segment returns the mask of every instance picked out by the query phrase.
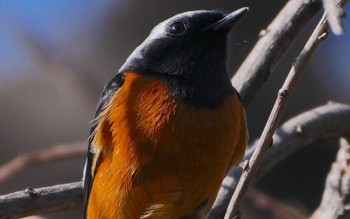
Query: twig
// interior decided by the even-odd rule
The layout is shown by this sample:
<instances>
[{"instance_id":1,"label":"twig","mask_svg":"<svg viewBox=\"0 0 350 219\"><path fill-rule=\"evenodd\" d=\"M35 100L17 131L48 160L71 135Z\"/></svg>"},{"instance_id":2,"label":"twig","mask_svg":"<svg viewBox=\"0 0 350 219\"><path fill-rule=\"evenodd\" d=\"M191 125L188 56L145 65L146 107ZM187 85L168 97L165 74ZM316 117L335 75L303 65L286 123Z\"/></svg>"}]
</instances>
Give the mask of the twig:
<instances>
[{"instance_id":1,"label":"twig","mask_svg":"<svg viewBox=\"0 0 350 219\"><path fill-rule=\"evenodd\" d=\"M342 21L341 17L343 16L343 9L339 6L338 5L337 0L322 0L325 11L327 16L327 20L331 29L332 30L334 34L339 35L344 33L345 32Z\"/></svg>"},{"instance_id":2,"label":"twig","mask_svg":"<svg viewBox=\"0 0 350 219\"><path fill-rule=\"evenodd\" d=\"M349 187L350 183L350 147L349 142L344 138L340 140L340 146L337 157L336 161L334 162L326 180L326 184L321 203L318 209L313 214L310 219L331 219L350 218L350 191Z\"/></svg>"},{"instance_id":3,"label":"twig","mask_svg":"<svg viewBox=\"0 0 350 219\"><path fill-rule=\"evenodd\" d=\"M350 121L350 105L337 103L329 103L329 104L319 107L295 117L284 124L278 129L273 137L274 144L273 145L265 156L259 168L258 174L255 179L258 179L268 172L274 166L292 154L301 149L306 145L308 145L325 138L350 135L350 122L343 122L346 121ZM246 153L248 156L253 153L253 148Z\"/></svg>"},{"instance_id":4,"label":"twig","mask_svg":"<svg viewBox=\"0 0 350 219\"><path fill-rule=\"evenodd\" d=\"M290 9L298 9L298 11L290 10L294 13L291 19L285 16L285 23L281 25L287 29L282 28L282 33L275 38L271 38L273 42L270 42L268 50L272 52L261 53L267 54L266 60L262 62L263 66L262 71L267 71L267 74L262 74L263 81L256 83L254 81L252 86L258 88L253 88L253 95L250 95L247 99L247 90L241 89L237 86L241 92L246 106L248 105L255 93L260 87L266 77L269 73L269 69L271 69L274 65L281 55L286 49L290 43L295 37L296 33L300 31L302 26L307 23L320 8L320 4L316 2L310 1L303 1L291 0L288 5L289 5ZM64 193L66 188L63 188L62 192L58 192L58 196L63 194L66 197L61 199L65 201L65 202L70 199L71 194ZM291 27L285 24L290 24L290 22L295 24L295 26ZM80 206L81 200L76 200L75 203ZM78 189L81 196L81 186L79 182L79 187ZM12 205L18 201L12 201L8 202ZM38 213L43 213L45 209L40 209ZM0 199L1 200L8 198L9 197L2 196ZM46 202L51 202L55 200L54 196L53 199ZM0 201L0 211L2 208L2 204ZM253 65L256 66L261 65L261 61L257 65ZM242 74L246 74L248 73L243 71ZM60 207L59 204L54 204L58 207ZM271 30L268 30L267 33L268 35ZM61 189L59 185L56 189ZM258 80L262 79L259 75ZM256 58L253 62L257 62ZM259 67L256 67L257 71L258 71ZM25 211L26 208L21 208ZM299 17L299 19L293 17ZM275 34L270 36L276 36ZM2 215L1 211L0 215Z\"/></svg>"},{"instance_id":5,"label":"twig","mask_svg":"<svg viewBox=\"0 0 350 219\"><path fill-rule=\"evenodd\" d=\"M273 137L274 141L272 146L264 157L262 162L259 166L258 175L254 178L257 179L262 176L275 165L281 161L286 157L308 145L325 138L342 136L346 135L350 135L350 123L345 121L350 121L350 105L335 103L329 103L329 104L322 106L316 108L299 115L291 119L278 129L277 130ZM237 167L232 169L224 181L212 210L207 218L209 219L223 218L231 197L236 187L242 171L241 167ZM250 147L250 148L245 154L243 160L249 160L258 144L256 140Z\"/></svg>"},{"instance_id":6,"label":"twig","mask_svg":"<svg viewBox=\"0 0 350 219\"><path fill-rule=\"evenodd\" d=\"M315 15L319 11L321 7L320 1L308 0L290 0L280 12L270 25L260 33L261 37L238 70L232 80L234 86L239 92L245 107L247 107L270 75L272 70L296 38L303 28Z\"/></svg>"},{"instance_id":7,"label":"twig","mask_svg":"<svg viewBox=\"0 0 350 219\"><path fill-rule=\"evenodd\" d=\"M7 179L31 165L38 164L46 163L54 161L84 156L86 153L87 147L85 142L76 142L78 143L64 144L56 145L50 148L44 149L40 151L24 154L18 156L4 165L0 166L0 184L7 180Z\"/></svg>"},{"instance_id":8,"label":"twig","mask_svg":"<svg viewBox=\"0 0 350 219\"><path fill-rule=\"evenodd\" d=\"M343 121L350 121L350 105L333 103L317 108L302 114L290 120L280 127L273 138L281 140L274 142L273 149L269 151L262 164L263 170L280 154L287 157L295 147L299 149L304 146L314 142L323 138L346 135L350 135L350 123ZM66 184L33 190L41 195L38 198L30 197L31 189L27 189L27 191L17 192L8 195L0 196L0 219L5 218L16 218L28 215L72 210L79 209L82 203L82 185L81 182ZM222 214L216 211L214 215L209 218L222 218ZM218 203L226 208L230 199L228 198L226 203L222 202ZM238 180L240 174L235 174L234 180ZM246 159L252 154L248 151L245 156ZM228 189L232 189L232 185L228 185ZM234 170L239 170L239 167Z\"/></svg>"},{"instance_id":9,"label":"twig","mask_svg":"<svg viewBox=\"0 0 350 219\"><path fill-rule=\"evenodd\" d=\"M261 137L258 146L249 161L246 168L244 168L242 175L238 183L229 205L224 219L231 219L238 215L241 202L242 202L244 195L253 177L257 171L258 166L261 161L271 142L273 134L275 131L285 108L288 97L292 92L298 80L302 74L305 66L308 61L320 42L326 38L328 26L326 19L326 15L324 14L299 56L293 65L279 93Z\"/></svg>"},{"instance_id":10,"label":"twig","mask_svg":"<svg viewBox=\"0 0 350 219\"><path fill-rule=\"evenodd\" d=\"M266 81L270 74L271 70L281 58L283 54L287 49L305 24L319 11L320 5L318 1L306 1L290 0L278 15L263 33L261 38L256 44L237 72L232 80L233 84L239 92L243 100L243 104L247 107L260 89L263 83ZM207 219L222 218L228 203L228 199L232 194L237 185L237 181L242 171L238 168L234 168L226 177L221 187L220 191L212 209ZM343 5L348 1L342 1Z\"/></svg>"},{"instance_id":11,"label":"twig","mask_svg":"<svg viewBox=\"0 0 350 219\"><path fill-rule=\"evenodd\" d=\"M82 204L82 182L75 182L77 183L64 184L48 187L36 189L28 188L25 190L5 195L0 197L0 219L18 218L31 215L49 213L61 211L75 210L81 208Z\"/></svg>"}]
</instances>

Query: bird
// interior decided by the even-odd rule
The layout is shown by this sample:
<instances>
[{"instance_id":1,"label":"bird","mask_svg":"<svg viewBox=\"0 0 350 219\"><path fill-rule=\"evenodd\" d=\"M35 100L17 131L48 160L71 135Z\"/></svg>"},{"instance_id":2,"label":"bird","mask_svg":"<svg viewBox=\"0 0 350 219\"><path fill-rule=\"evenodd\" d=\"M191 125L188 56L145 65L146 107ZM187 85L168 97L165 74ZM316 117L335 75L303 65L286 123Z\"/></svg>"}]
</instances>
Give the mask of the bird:
<instances>
[{"instance_id":1,"label":"bird","mask_svg":"<svg viewBox=\"0 0 350 219\"><path fill-rule=\"evenodd\" d=\"M213 204L222 182L229 169L238 163L244 154L247 142L247 128L245 112L238 93L231 83L227 68L228 33L231 29L249 8L242 8L228 14L218 10L204 10L190 11L178 14L156 25L148 36L131 54L115 75L106 84L98 102L95 118L92 122L83 180L83 219L178 219L205 218Z\"/></svg>"}]
</instances>

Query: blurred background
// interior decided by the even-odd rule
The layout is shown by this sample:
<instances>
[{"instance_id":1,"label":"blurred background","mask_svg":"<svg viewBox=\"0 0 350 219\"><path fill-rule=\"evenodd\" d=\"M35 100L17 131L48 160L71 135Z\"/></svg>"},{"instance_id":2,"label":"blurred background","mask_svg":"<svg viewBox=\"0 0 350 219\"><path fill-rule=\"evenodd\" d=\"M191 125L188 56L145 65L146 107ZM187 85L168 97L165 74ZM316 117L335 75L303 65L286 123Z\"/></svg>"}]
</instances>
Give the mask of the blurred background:
<instances>
[{"instance_id":1,"label":"blurred background","mask_svg":"<svg viewBox=\"0 0 350 219\"><path fill-rule=\"evenodd\" d=\"M188 1L134 0L124 1L62 0L44 1L2 0L0 4L0 128L0 165L10 161L18 155L48 148L54 145L86 141L89 131L89 122L93 117L97 101L104 84L114 75L133 49L144 40L154 25L167 18L181 12L200 9L219 9L230 12L240 7L247 6L251 9L236 26L232 32L230 47L229 71L233 73L249 52L257 40L259 32L265 28L287 1L267 0L263 1L243 0L206 0ZM329 139L306 148L280 164L261 180L257 184L251 194L262 193L293 209L297 208L301 215L308 215L318 206L322 193L325 178L337 151L337 139ZM330 101L350 103L350 37L348 33L341 36L331 35L316 52L289 103L283 121L302 112ZM0 184L0 195L24 189L29 186L33 188L81 180L84 161L84 157L31 166ZM259 136L268 116L276 95L291 65L318 20L314 19L274 71L270 81L266 84L247 111L251 141ZM79 211L73 212L44 215L45 218L79 218ZM245 218L274 218L261 213L261 208L258 216L253 212ZM245 207L254 206L254 198L248 198ZM350 21L345 19L345 29L350 30ZM344 9L349 13L350 9L349 5Z\"/></svg>"}]
</instances>

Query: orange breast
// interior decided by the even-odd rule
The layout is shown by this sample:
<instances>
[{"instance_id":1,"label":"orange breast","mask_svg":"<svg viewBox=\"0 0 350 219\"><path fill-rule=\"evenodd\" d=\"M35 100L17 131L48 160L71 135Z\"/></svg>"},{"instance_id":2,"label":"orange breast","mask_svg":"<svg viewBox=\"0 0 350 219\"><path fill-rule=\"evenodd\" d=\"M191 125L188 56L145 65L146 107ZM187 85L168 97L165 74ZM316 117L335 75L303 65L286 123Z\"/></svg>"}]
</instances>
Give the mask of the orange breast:
<instances>
[{"instance_id":1,"label":"orange breast","mask_svg":"<svg viewBox=\"0 0 350 219\"><path fill-rule=\"evenodd\" d=\"M146 218L178 218L182 217L199 218L209 210L216 196L222 180L230 166L240 159L245 149L246 141L246 131L244 113L237 96L228 97L220 107L213 109L199 109L195 107L182 104L170 97L167 86L163 83L150 76L144 76L134 73L126 73L124 84L116 93L107 109L101 114L100 122L96 130L93 146L99 158L99 163L97 167L88 207L88 218L112 218L123 219Z\"/></svg>"}]
</instances>

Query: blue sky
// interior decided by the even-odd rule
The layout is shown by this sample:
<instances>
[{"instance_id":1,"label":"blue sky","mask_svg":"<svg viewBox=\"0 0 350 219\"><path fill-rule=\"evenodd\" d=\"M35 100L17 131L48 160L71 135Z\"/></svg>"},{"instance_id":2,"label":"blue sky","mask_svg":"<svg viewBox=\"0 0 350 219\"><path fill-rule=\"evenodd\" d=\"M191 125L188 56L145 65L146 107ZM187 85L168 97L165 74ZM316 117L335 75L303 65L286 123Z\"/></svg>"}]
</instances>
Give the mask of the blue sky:
<instances>
[{"instance_id":1,"label":"blue sky","mask_svg":"<svg viewBox=\"0 0 350 219\"><path fill-rule=\"evenodd\" d=\"M0 76L15 76L18 74L25 74L25 69L29 67L34 67L32 61L29 56L26 46L23 46L23 33L28 32L33 34L39 41L62 48L69 47L70 37L78 37L73 34L83 31L87 33L92 32L94 28L98 27L99 23L105 12L111 4L116 4L116 1L75 0L76 1L66 0L55 1L37 0L33 1L25 0L8 0L0 2L0 42ZM323 53L329 62L335 63L334 68L338 75L347 75L350 79L349 72L344 72L349 69L350 49L350 38L347 33L346 35L338 37L331 36L325 43L319 52ZM350 21L346 18L345 23L346 30L350 30ZM349 3L346 7L346 11L350 12Z\"/></svg>"},{"instance_id":2,"label":"blue sky","mask_svg":"<svg viewBox=\"0 0 350 219\"><path fill-rule=\"evenodd\" d=\"M77 0L73 1L67 0L54 1L38 0L33 1L25 0L12 0L10 1L0 1L0 8L0 40L0 77L4 74L8 74L15 76L24 72L23 70L29 66L33 65L32 61L28 55L27 47L23 45L24 35L29 33L38 40L42 42L46 42L48 45L53 44L59 47L60 45L64 46L69 43L71 35L87 28L95 28L98 24L99 20L110 3L110 1Z\"/></svg>"}]
</instances>

